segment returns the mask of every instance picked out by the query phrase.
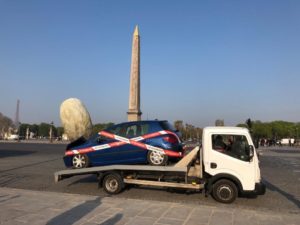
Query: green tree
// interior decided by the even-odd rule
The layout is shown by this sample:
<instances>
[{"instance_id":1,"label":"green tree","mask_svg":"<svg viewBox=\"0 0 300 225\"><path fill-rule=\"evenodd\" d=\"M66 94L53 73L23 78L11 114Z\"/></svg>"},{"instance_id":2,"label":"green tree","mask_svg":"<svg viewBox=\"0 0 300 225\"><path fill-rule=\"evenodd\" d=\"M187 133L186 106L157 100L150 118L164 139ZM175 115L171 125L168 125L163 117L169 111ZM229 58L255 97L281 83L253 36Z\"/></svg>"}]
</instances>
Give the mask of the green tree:
<instances>
[{"instance_id":1,"label":"green tree","mask_svg":"<svg viewBox=\"0 0 300 225\"><path fill-rule=\"evenodd\" d=\"M47 123L41 123L38 128L38 135L41 137L49 137L49 134L51 126L52 126L52 135L53 137L57 136L57 130L55 126Z\"/></svg>"},{"instance_id":2,"label":"green tree","mask_svg":"<svg viewBox=\"0 0 300 225\"><path fill-rule=\"evenodd\" d=\"M1 113L0 114L0 138L3 138L4 134L4 133L8 132L10 128L15 128L15 126L13 122L10 118L6 116Z\"/></svg>"},{"instance_id":3,"label":"green tree","mask_svg":"<svg viewBox=\"0 0 300 225\"><path fill-rule=\"evenodd\" d=\"M294 137L295 138L299 137L300 127L300 123L295 123L284 121L260 122L262 121L256 120L258 121L251 121L251 128L253 135L254 138L262 138L275 139L290 138ZM244 127L248 127L249 129L249 119L244 123L246 124L239 124L236 126Z\"/></svg>"},{"instance_id":4,"label":"green tree","mask_svg":"<svg viewBox=\"0 0 300 225\"><path fill-rule=\"evenodd\" d=\"M107 128L114 125L114 123L110 122L108 123L100 123L93 125L92 131L92 135L97 134L98 132Z\"/></svg>"}]
</instances>

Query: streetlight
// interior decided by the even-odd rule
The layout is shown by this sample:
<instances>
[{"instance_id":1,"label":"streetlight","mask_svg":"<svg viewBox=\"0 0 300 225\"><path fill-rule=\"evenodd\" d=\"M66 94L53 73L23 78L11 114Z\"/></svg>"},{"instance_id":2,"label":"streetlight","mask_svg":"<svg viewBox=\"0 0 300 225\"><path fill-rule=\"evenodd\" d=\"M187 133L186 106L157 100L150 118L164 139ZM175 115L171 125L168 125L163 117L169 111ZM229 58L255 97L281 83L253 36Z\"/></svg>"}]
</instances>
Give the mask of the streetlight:
<instances>
[{"instance_id":1,"label":"streetlight","mask_svg":"<svg viewBox=\"0 0 300 225\"><path fill-rule=\"evenodd\" d=\"M53 120L50 124L50 128L49 135L50 143L52 143L53 129L53 123L54 125Z\"/></svg>"},{"instance_id":2,"label":"streetlight","mask_svg":"<svg viewBox=\"0 0 300 225\"><path fill-rule=\"evenodd\" d=\"M298 127L294 128L296 129L296 138L295 143L299 144L298 143Z\"/></svg>"}]
</instances>

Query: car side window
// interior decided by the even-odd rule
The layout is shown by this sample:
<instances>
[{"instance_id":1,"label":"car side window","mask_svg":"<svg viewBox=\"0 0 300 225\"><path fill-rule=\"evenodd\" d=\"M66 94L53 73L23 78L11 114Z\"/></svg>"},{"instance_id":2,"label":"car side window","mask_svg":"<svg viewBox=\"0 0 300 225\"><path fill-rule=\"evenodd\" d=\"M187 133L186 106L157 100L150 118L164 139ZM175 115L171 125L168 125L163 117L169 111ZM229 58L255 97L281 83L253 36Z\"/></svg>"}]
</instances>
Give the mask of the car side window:
<instances>
[{"instance_id":1,"label":"car side window","mask_svg":"<svg viewBox=\"0 0 300 225\"><path fill-rule=\"evenodd\" d=\"M239 159L243 161L248 161L250 160L249 153L249 145L246 136L242 135L227 135L215 134L217 135L212 135L212 144L213 150L223 153L235 158Z\"/></svg>"},{"instance_id":2,"label":"car side window","mask_svg":"<svg viewBox=\"0 0 300 225\"><path fill-rule=\"evenodd\" d=\"M138 137L143 135L148 134L149 130L149 124L135 124L133 125L129 125L117 126L106 130L109 132L123 137L131 138Z\"/></svg>"},{"instance_id":3,"label":"car side window","mask_svg":"<svg viewBox=\"0 0 300 225\"><path fill-rule=\"evenodd\" d=\"M149 133L149 124L143 124L139 126L141 127L137 130L140 130L140 135L138 136L141 136Z\"/></svg>"},{"instance_id":4,"label":"car side window","mask_svg":"<svg viewBox=\"0 0 300 225\"><path fill-rule=\"evenodd\" d=\"M147 134L149 129L149 125L147 124L137 124L129 126L126 129L126 135L124 135L128 138L132 138L141 136Z\"/></svg>"},{"instance_id":5,"label":"car side window","mask_svg":"<svg viewBox=\"0 0 300 225\"><path fill-rule=\"evenodd\" d=\"M128 126L126 130L126 136L127 138L131 138L136 137L137 131L137 126L135 125L131 125L133 126Z\"/></svg>"}]
</instances>

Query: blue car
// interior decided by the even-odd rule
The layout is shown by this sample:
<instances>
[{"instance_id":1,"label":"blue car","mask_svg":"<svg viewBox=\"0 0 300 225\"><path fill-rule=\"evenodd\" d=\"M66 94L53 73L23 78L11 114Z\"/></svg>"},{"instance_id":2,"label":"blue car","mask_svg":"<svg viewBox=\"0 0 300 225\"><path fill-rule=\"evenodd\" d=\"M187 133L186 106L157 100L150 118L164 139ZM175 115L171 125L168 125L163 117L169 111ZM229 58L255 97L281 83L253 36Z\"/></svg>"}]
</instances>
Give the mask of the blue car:
<instances>
[{"instance_id":1,"label":"blue car","mask_svg":"<svg viewBox=\"0 0 300 225\"><path fill-rule=\"evenodd\" d=\"M183 146L180 137L180 133L167 121L162 121L154 120L152 121L141 121L127 122L115 125L108 128L91 137L90 139L86 140L83 137L69 144L66 149L64 160L66 167L81 168L96 166L119 164L147 164L160 166L165 165L171 160L175 160L182 157Z\"/></svg>"}]
</instances>

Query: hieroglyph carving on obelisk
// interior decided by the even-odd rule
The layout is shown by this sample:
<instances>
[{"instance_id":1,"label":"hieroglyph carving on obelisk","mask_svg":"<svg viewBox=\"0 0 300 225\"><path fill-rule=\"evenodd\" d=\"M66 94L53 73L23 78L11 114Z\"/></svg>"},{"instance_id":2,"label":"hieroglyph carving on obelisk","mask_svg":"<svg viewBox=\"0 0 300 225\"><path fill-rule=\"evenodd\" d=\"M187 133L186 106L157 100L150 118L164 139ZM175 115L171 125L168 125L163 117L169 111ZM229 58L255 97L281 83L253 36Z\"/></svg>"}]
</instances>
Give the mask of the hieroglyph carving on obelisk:
<instances>
[{"instance_id":1,"label":"hieroglyph carving on obelisk","mask_svg":"<svg viewBox=\"0 0 300 225\"><path fill-rule=\"evenodd\" d=\"M140 109L140 38L139 33L138 26L136 26L135 29L133 36L132 53L131 71L130 78L130 83L129 104L129 109L127 113L128 115L128 121L140 121L142 113Z\"/></svg>"}]
</instances>

